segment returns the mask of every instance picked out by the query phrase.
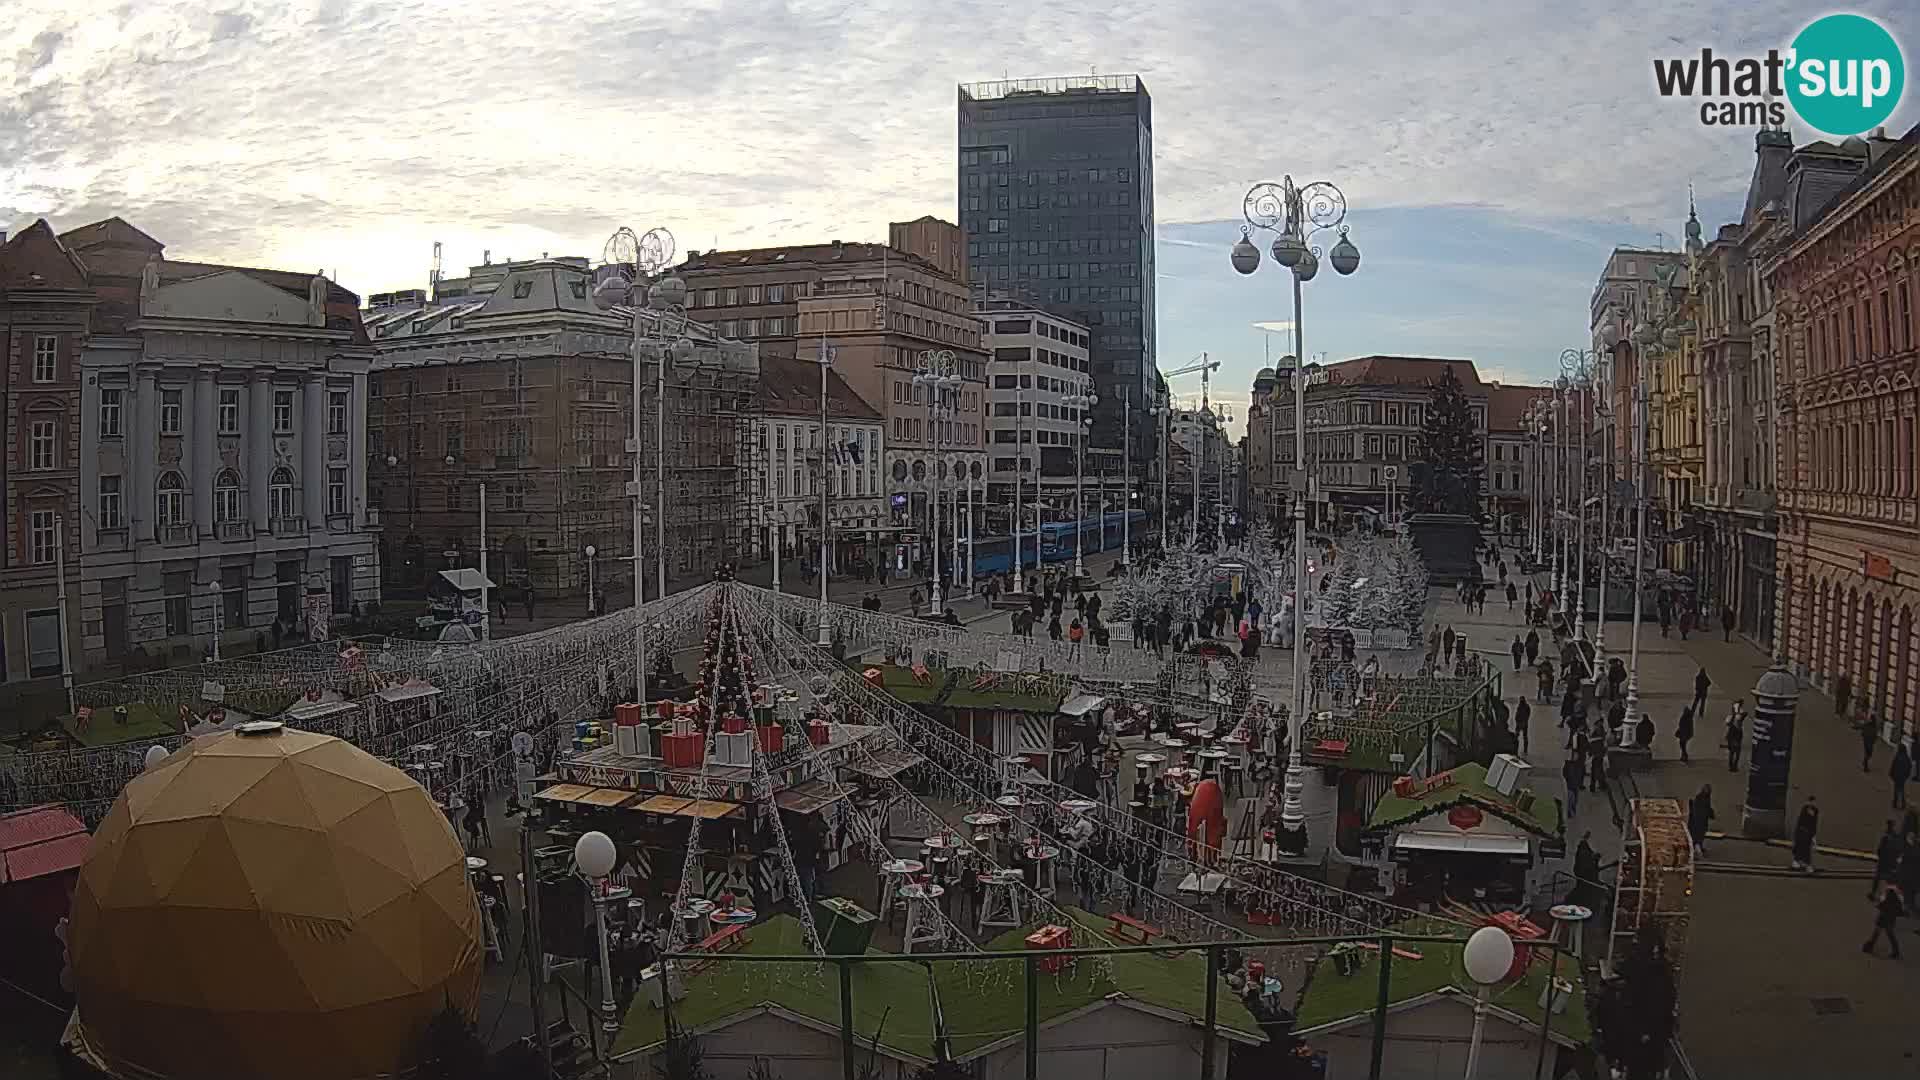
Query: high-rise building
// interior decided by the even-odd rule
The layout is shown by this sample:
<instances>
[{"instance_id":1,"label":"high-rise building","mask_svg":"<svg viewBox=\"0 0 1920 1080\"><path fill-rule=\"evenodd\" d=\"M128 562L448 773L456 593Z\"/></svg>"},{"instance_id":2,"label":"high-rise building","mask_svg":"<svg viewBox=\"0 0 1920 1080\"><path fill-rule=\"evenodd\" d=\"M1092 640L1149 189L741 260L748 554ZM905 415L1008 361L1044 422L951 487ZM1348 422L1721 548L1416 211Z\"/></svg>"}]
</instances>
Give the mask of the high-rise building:
<instances>
[{"instance_id":1,"label":"high-rise building","mask_svg":"<svg viewBox=\"0 0 1920 1080\"><path fill-rule=\"evenodd\" d=\"M1089 514L1102 505L1100 481L1076 486L1076 457L1084 430L1079 409L1066 402L1090 391L1087 327L1016 300L990 297L977 307L985 326L991 376L989 431L988 532L997 533L1009 528L1009 509L1019 503L1022 528L1032 528L1030 508L1039 504L1044 521L1072 520L1080 500ZM1093 466L1091 461L1080 463L1081 474Z\"/></svg>"},{"instance_id":2,"label":"high-rise building","mask_svg":"<svg viewBox=\"0 0 1920 1080\"><path fill-rule=\"evenodd\" d=\"M1117 75L1017 80L964 84L958 90L958 199L971 279L976 288L1019 295L1089 327L1093 382L1099 397L1091 443L1096 446L1120 448L1123 401L1132 400L1133 430L1127 442L1140 477L1157 457L1156 430L1146 406L1155 385L1154 233L1151 98L1138 76Z\"/></svg>"}]
</instances>

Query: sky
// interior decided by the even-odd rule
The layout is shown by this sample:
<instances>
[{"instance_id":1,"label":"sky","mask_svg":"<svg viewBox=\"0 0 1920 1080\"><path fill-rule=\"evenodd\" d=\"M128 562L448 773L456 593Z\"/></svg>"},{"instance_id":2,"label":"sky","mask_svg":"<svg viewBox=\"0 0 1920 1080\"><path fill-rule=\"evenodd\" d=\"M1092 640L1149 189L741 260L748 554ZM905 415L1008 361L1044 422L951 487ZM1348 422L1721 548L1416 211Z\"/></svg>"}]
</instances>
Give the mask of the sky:
<instances>
[{"instance_id":1,"label":"sky","mask_svg":"<svg viewBox=\"0 0 1920 1080\"><path fill-rule=\"evenodd\" d=\"M886 221L955 215L956 83L1012 77L1138 72L1154 98L1159 362L1169 370L1204 352L1223 363L1210 396L1242 406L1270 335L1253 324L1291 319L1285 275L1272 266L1243 279L1227 263L1247 187L1287 175L1341 186L1364 262L1353 278L1323 273L1305 288L1305 351L1334 359L1377 352L1466 357L1505 382L1549 378L1562 348L1587 345L1587 299L1614 244L1678 246L1691 183L1708 233L1737 215L1752 166L1752 131L1702 126L1694 103L1658 97L1651 60L1695 54L1757 55L1831 8L1770 0L1678 4L1624 0L1570 15L1564 3L1233 5L1186 0L1006 4L981 0L697 0L550 5L472 0L0 0L0 229L45 216L62 229L117 213L166 243L171 257L326 271L360 294L425 285L436 240L452 275L483 256L596 255L614 227L672 229L683 249L885 238ZM1876 17L1903 43L1920 41L1920 5L1877 0L1847 9ZM1920 119L1920 93L1909 92L1888 125L1897 134Z\"/></svg>"}]
</instances>

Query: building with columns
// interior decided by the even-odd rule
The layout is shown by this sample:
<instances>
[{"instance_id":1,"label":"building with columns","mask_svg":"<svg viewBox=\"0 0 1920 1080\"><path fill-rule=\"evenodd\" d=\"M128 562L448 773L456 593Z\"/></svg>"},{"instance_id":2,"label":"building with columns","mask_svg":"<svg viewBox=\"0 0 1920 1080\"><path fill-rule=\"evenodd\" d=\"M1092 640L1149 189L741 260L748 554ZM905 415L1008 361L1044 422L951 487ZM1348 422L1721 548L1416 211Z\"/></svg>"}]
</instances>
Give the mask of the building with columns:
<instances>
[{"instance_id":1,"label":"building with columns","mask_svg":"<svg viewBox=\"0 0 1920 1080\"><path fill-rule=\"evenodd\" d=\"M79 621L75 605L80 591L79 526L82 516L78 479L82 464L81 353L94 301L82 263L42 219L10 237L0 235L0 404L6 449L0 455L0 708L27 708L29 702L58 701L64 660L78 661Z\"/></svg>"},{"instance_id":2,"label":"building with columns","mask_svg":"<svg viewBox=\"0 0 1920 1080\"><path fill-rule=\"evenodd\" d=\"M1790 163L1783 235L1764 256L1774 295L1777 360L1779 526L1775 647L1803 677L1826 687L1844 677L1886 735L1915 732L1920 723L1920 511L1920 443L1916 443L1920 365L1915 308L1920 296L1920 126L1895 141L1875 136L1802 147ZM1799 198L1802 189L1823 189L1824 198ZM1834 178L1851 174L1834 194Z\"/></svg>"},{"instance_id":3,"label":"building with columns","mask_svg":"<svg viewBox=\"0 0 1920 1080\"><path fill-rule=\"evenodd\" d=\"M80 489L86 494L81 541L83 644L90 666L121 664L134 650L184 660L210 647L216 630L229 645L249 649L288 636L327 637L333 620L378 597L377 520L367 506L366 417L370 350L353 294L318 275L165 259L162 244L116 217L62 235L86 266L99 299L82 357Z\"/></svg>"}]
</instances>

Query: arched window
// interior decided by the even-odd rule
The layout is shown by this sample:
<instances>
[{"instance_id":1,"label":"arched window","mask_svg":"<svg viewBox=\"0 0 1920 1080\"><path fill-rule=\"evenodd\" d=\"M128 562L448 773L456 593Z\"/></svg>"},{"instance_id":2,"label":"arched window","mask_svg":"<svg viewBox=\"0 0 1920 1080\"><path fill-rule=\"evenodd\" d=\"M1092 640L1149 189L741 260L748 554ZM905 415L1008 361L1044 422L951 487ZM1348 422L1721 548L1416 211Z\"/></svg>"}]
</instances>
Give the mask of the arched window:
<instances>
[{"instance_id":1,"label":"arched window","mask_svg":"<svg viewBox=\"0 0 1920 1080\"><path fill-rule=\"evenodd\" d=\"M164 528L185 525L185 491L183 478L179 472L170 470L161 475L158 482L156 500L156 515L158 524Z\"/></svg>"},{"instance_id":2,"label":"arched window","mask_svg":"<svg viewBox=\"0 0 1920 1080\"><path fill-rule=\"evenodd\" d=\"M284 466L275 468L271 474L269 488L270 516L275 520L293 519L298 514L294 475L290 469Z\"/></svg>"},{"instance_id":3,"label":"arched window","mask_svg":"<svg viewBox=\"0 0 1920 1080\"><path fill-rule=\"evenodd\" d=\"M215 521L219 523L237 522L243 520L240 479L233 469L224 469L216 476L215 483L213 512Z\"/></svg>"}]
</instances>

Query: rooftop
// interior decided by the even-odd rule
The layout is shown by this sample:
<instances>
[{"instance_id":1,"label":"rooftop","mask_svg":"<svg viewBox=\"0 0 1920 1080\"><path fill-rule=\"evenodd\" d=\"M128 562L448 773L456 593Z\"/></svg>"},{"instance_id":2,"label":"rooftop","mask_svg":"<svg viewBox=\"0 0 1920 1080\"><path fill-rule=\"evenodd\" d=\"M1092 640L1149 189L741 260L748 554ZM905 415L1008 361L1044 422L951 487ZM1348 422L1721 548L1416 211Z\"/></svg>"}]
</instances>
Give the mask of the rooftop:
<instances>
[{"instance_id":1,"label":"rooftop","mask_svg":"<svg viewBox=\"0 0 1920 1080\"><path fill-rule=\"evenodd\" d=\"M750 249L689 251L686 258L674 271L681 273L719 272L729 269L803 264L826 265L868 262L891 262L943 276L942 272L926 259L883 243L832 241L834 242Z\"/></svg>"},{"instance_id":2,"label":"rooftop","mask_svg":"<svg viewBox=\"0 0 1920 1080\"><path fill-rule=\"evenodd\" d=\"M1432 382L1439 379L1446 368L1453 367L1467 395L1472 395L1485 389L1472 360L1463 358L1439 358L1385 355L1372 355L1344 360L1325 366L1328 383L1343 385L1398 385L1424 388Z\"/></svg>"},{"instance_id":3,"label":"rooftop","mask_svg":"<svg viewBox=\"0 0 1920 1080\"><path fill-rule=\"evenodd\" d=\"M1376 805L1369 824L1370 829L1381 829L1407 824L1462 805L1473 805L1530 832L1549 838L1559 836L1564 824L1560 801L1553 796L1535 795L1524 808L1520 800L1500 792L1486 782L1486 766L1470 761L1431 778L1439 782L1429 790L1410 798L1397 795L1390 790ZM1520 793L1531 794L1526 788Z\"/></svg>"},{"instance_id":4,"label":"rooftop","mask_svg":"<svg viewBox=\"0 0 1920 1080\"><path fill-rule=\"evenodd\" d=\"M820 370L817 362L783 357L762 356L758 391L761 408L766 414L818 418L820 410ZM838 372L829 368L827 375L827 407L830 420L880 423L884 418L853 390Z\"/></svg>"},{"instance_id":5,"label":"rooftop","mask_svg":"<svg viewBox=\"0 0 1920 1080\"><path fill-rule=\"evenodd\" d=\"M1086 93L1133 93L1146 91L1138 74L1117 75L1088 75L1010 79L959 84L959 92L962 97L973 100L990 100L1025 95L1056 95Z\"/></svg>"},{"instance_id":6,"label":"rooftop","mask_svg":"<svg viewBox=\"0 0 1920 1080\"><path fill-rule=\"evenodd\" d=\"M1370 1019L1379 997L1379 956L1370 949L1354 973L1340 975L1331 956L1324 956L1310 972L1298 1007L1296 1031L1303 1033L1363 1017ZM1404 947L1422 958L1414 961L1396 954L1389 967L1388 1005L1406 1004L1430 995L1456 992L1469 1002L1475 991L1464 970L1460 945L1444 942L1424 942ZM1536 958L1520 979L1505 983L1490 995L1488 1005L1538 1029L1545 1014L1539 1004L1548 976L1548 963ZM1553 1018L1553 1033L1577 1044L1591 1040L1592 1031L1579 972L1563 959L1561 977L1574 984L1564 1012Z\"/></svg>"},{"instance_id":7,"label":"rooftop","mask_svg":"<svg viewBox=\"0 0 1920 1080\"><path fill-rule=\"evenodd\" d=\"M1070 687L1065 680L1056 675L1025 673L988 673L994 678L990 685L976 686L984 676L973 668L955 668L929 672L926 680L919 679L911 669L889 664L880 667L884 689L890 695L908 704L953 708L989 709L1038 713L1054 713L1067 698Z\"/></svg>"},{"instance_id":8,"label":"rooftop","mask_svg":"<svg viewBox=\"0 0 1920 1080\"><path fill-rule=\"evenodd\" d=\"M1520 432L1524 429L1523 418L1535 401L1550 398L1553 392L1549 386L1510 386L1493 384L1488 387L1488 431L1493 432Z\"/></svg>"}]
</instances>

